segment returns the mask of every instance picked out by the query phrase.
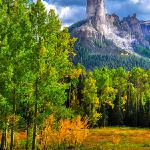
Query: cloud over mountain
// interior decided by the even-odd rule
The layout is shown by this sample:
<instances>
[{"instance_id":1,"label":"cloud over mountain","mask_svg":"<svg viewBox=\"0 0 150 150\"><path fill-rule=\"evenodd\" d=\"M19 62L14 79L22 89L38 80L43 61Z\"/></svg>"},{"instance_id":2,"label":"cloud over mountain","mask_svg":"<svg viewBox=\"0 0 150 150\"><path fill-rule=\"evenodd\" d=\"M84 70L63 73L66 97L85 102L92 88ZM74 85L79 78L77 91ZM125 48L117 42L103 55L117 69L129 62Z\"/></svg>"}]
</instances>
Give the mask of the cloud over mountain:
<instances>
[{"instance_id":1,"label":"cloud over mountain","mask_svg":"<svg viewBox=\"0 0 150 150\"><path fill-rule=\"evenodd\" d=\"M44 5L46 6L47 10L51 9L55 9L58 14L64 25L65 26L71 25L71 24L83 19L86 15L86 0L43 0ZM150 20L150 0L106 0L106 8L108 13L113 13L113 12L120 16L121 18L126 16L131 15L134 13L136 13L138 18L141 19L146 20Z\"/></svg>"}]
</instances>

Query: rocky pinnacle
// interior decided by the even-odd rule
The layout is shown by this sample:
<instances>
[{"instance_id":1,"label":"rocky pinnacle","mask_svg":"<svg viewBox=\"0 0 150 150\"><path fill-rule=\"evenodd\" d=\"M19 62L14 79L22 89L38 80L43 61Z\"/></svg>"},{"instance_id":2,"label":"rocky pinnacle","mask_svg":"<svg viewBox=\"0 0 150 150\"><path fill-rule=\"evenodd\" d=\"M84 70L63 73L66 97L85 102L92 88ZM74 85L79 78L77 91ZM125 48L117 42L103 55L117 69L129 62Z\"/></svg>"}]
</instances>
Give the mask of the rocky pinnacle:
<instances>
[{"instance_id":1,"label":"rocky pinnacle","mask_svg":"<svg viewBox=\"0 0 150 150\"><path fill-rule=\"evenodd\" d=\"M95 27L97 30L102 32L102 33L106 31L107 29L106 15L104 3L104 0L87 0L87 17L88 19L93 17L94 19L93 18L95 26Z\"/></svg>"},{"instance_id":2,"label":"rocky pinnacle","mask_svg":"<svg viewBox=\"0 0 150 150\"><path fill-rule=\"evenodd\" d=\"M89 18L95 16L100 17L98 18L103 18L103 20L105 15L106 15L105 11L104 0L87 0L87 18Z\"/></svg>"},{"instance_id":3,"label":"rocky pinnacle","mask_svg":"<svg viewBox=\"0 0 150 150\"><path fill-rule=\"evenodd\" d=\"M87 14L87 18L91 18L91 17L95 16L95 1L97 0L87 0L87 10L86 8Z\"/></svg>"},{"instance_id":4,"label":"rocky pinnacle","mask_svg":"<svg viewBox=\"0 0 150 150\"><path fill-rule=\"evenodd\" d=\"M121 50L131 54L135 53L134 50L136 48L135 45L141 45L146 48L149 47L149 41L144 37L150 38L150 27L149 22L142 22L136 18L136 15L125 17L121 20L119 18L116 14L109 15L108 13L106 16L105 5L105 0L87 0L87 17L84 21L79 23L75 28L73 26L72 35L78 37L83 44L89 49L91 49L94 51L102 53L102 52L106 50L110 50L111 53L121 49ZM91 43L91 39L105 43L105 41L110 41L110 46L108 43L107 47L102 47L97 45L92 42Z\"/></svg>"}]
</instances>

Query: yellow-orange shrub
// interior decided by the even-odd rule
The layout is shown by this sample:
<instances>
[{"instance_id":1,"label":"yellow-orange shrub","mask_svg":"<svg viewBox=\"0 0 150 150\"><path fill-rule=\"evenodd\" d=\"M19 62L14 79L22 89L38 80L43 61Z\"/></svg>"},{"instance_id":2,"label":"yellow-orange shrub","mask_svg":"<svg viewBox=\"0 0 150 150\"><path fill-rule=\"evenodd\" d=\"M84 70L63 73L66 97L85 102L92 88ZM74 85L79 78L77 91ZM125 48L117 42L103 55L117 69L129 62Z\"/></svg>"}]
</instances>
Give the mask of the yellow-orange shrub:
<instances>
[{"instance_id":1,"label":"yellow-orange shrub","mask_svg":"<svg viewBox=\"0 0 150 150\"><path fill-rule=\"evenodd\" d=\"M42 149L47 149L48 147L56 145L59 146L62 144L69 146L70 145L75 145L73 146L81 145L86 138L89 132L87 125L87 121L82 121L80 116L77 116L77 118L73 120L66 119L62 119L59 121L59 125L58 129L55 129L54 126L54 116L52 115L46 119L44 123L45 128L43 130L41 133L38 137L39 148Z\"/></svg>"},{"instance_id":2,"label":"yellow-orange shrub","mask_svg":"<svg viewBox=\"0 0 150 150\"><path fill-rule=\"evenodd\" d=\"M72 137L71 142L73 144L78 144L76 145L81 144L83 143L83 142L86 138L89 132L88 128L87 127L87 121L81 121L81 117L79 116L78 115L74 122L73 121L71 125L72 127L72 131L71 129L72 133Z\"/></svg>"},{"instance_id":3,"label":"yellow-orange shrub","mask_svg":"<svg viewBox=\"0 0 150 150\"><path fill-rule=\"evenodd\" d=\"M112 143L115 144L119 144L121 140L121 137L120 136L116 134L117 135L113 135L112 139Z\"/></svg>"},{"instance_id":4,"label":"yellow-orange shrub","mask_svg":"<svg viewBox=\"0 0 150 150\"><path fill-rule=\"evenodd\" d=\"M26 132L16 132L14 135L14 140L15 138L14 144L15 142L15 146L16 150L20 145L21 147L21 142L26 140L27 136Z\"/></svg>"},{"instance_id":5,"label":"yellow-orange shrub","mask_svg":"<svg viewBox=\"0 0 150 150\"><path fill-rule=\"evenodd\" d=\"M42 131L41 132L37 137L37 139L39 143L39 148L41 149L45 149L50 145L53 143L53 145L56 139L56 133L54 127L54 116L52 115L50 116L46 119L45 118L44 126L44 130Z\"/></svg>"}]
</instances>

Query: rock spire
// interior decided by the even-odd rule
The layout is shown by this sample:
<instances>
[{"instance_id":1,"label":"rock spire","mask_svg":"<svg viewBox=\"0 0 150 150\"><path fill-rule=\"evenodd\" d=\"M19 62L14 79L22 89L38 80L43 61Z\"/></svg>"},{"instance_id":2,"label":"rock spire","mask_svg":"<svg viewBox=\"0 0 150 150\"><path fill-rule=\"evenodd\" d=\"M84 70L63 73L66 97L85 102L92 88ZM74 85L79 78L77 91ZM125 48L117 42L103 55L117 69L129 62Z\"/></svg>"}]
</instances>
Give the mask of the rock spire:
<instances>
[{"instance_id":1,"label":"rock spire","mask_svg":"<svg viewBox=\"0 0 150 150\"><path fill-rule=\"evenodd\" d=\"M95 1L97 0L87 0L87 6L86 10L87 14L87 18L91 18L91 17L95 16Z\"/></svg>"},{"instance_id":2,"label":"rock spire","mask_svg":"<svg viewBox=\"0 0 150 150\"><path fill-rule=\"evenodd\" d=\"M92 18L94 19L92 19L94 22L93 21L95 28L96 29L102 33L103 34L105 34L107 31L107 25L106 16L105 7L104 0L87 0L87 19Z\"/></svg>"},{"instance_id":3,"label":"rock spire","mask_svg":"<svg viewBox=\"0 0 150 150\"><path fill-rule=\"evenodd\" d=\"M105 15L106 15L104 3L104 0L87 0L87 18L89 18L95 16L101 18L103 18L104 20Z\"/></svg>"}]
</instances>

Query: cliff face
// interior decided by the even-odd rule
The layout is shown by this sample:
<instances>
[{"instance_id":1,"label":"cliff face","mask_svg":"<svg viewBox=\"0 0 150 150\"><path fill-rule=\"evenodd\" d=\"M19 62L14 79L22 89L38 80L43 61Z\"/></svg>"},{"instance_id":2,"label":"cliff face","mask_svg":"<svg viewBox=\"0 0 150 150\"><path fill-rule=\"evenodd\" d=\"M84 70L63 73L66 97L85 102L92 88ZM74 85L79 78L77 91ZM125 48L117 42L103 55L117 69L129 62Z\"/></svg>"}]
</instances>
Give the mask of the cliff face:
<instances>
[{"instance_id":1,"label":"cliff face","mask_svg":"<svg viewBox=\"0 0 150 150\"><path fill-rule=\"evenodd\" d=\"M141 23L140 21L141 28L144 35L146 39L150 42L150 21L142 21ZM149 47L150 49L150 44Z\"/></svg>"},{"instance_id":2,"label":"cliff face","mask_svg":"<svg viewBox=\"0 0 150 150\"><path fill-rule=\"evenodd\" d=\"M115 14L110 15L105 13L105 9L104 0L87 0L87 19L86 19L71 26L70 29L71 35L77 37L78 39L78 43L79 43L85 48L89 50L91 55L99 55L103 54L110 55L126 55L145 56L150 58L150 21L141 21L137 19L136 14L133 14L133 16L124 17L122 20Z\"/></svg>"}]
</instances>

